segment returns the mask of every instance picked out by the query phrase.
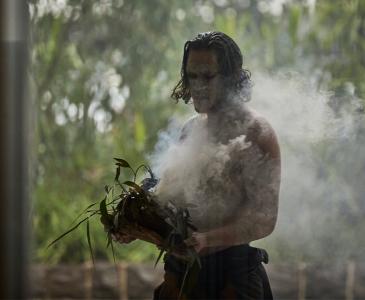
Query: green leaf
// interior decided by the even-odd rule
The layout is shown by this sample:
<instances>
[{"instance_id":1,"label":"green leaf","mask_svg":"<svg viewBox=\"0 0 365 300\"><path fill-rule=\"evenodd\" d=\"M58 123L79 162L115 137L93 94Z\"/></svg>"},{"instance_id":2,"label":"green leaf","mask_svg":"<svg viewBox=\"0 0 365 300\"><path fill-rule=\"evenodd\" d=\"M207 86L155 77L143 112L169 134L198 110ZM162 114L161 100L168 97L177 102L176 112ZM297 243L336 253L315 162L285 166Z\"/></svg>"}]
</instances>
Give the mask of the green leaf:
<instances>
[{"instance_id":1,"label":"green leaf","mask_svg":"<svg viewBox=\"0 0 365 300\"><path fill-rule=\"evenodd\" d=\"M116 228L118 228L119 222L119 214L117 213L115 213L113 220L113 226Z\"/></svg>"},{"instance_id":2,"label":"green leaf","mask_svg":"<svg viewBox=\"0 0 365 300\"><path fill-rule=\"evenodd\" d=\"M162 256L166 249L164 248L162 248L159 253L158 257L154 265L154 269L156 267Z\"/></svg>"},{"instance_id":3,"label":"green leaf","mask_svg":"<svg viewBox=\"0 0 365 300\"><path fill-rule=\"evenodd\" d=\"M100 212L102 216L103 217L109 219L108 210L107 212L106 203L106 196L100 203Z\"/></svg>"},{"instance_id":4,"label":"green leaf","mask_svg":"<svg viewBox=\"0 0 365 300\"><path fill-rule=\"evenodd\" d=\"M120 166L118 166L116 170L116 171L115 179L113 180L118 181L119 180L120 174Z\"/></svg>"},{"instance_id":5,"label":"green leaf","mask_svg":"<svg viewBox=\"0 0 365 300\"><path fill-rule=\"evenodd\" d=\"M115 252L113 242L111 239L111 244L110 242L113 257L114 265L116 263Z\"/></svg>"},{"instance_id":6,"label":"green leaf","mask_svg":"<svg viewBox=\"0 0 365 300\"><path fill-rule=\"evenodd\" d=\"M128 168L132 169L128 162L125 160L119 158L115 158L113 159L117 161L116 165L120 167L127 168Z\"/></svg>"},{"instance_id":7,"label":"green leaf","mask_svg":"<svg viewBox=\"0 0 365 300\"><path fill-rule=\"evenodd\" d=\"M143 168L149 172L149 168L143 164L139 166L138 166L134 173L134 181L136 181L137 176L139 171L140 171L141 168Z\"/></svg>"},{"instance_id":8,"label":"green leaf","mask_svg":"<svg viewBox=\"0 0 365 300\"><path fill-rule=\"evenodd\" d=\"M100 218L100 222L104 225L106 230L111 230L109 229L113 228L112 224L108 216L101 216Z\"/></svg>"},{"instance_id":9,"label":"green leaf","mask_svg":"<svg viewBox=\"0 0 365 300\"><path fill-rule=\"evenodd\" d=\"M184 224L183 211L179 209L179 210L176 215L176 224L178 233L182 235L184 237L183 233L184 231Z\"/></svg>"},{"instance_id":10,"label":"green leaf","mask_svg":"<svg viewBox=\"0 0 365 300\"><path fill-rule=\"evenodd\" d=\"M106 248L109 248L110 244L111 246L112 240L111 235L109 232L107 238L107 243Z\"/></svg>"},{"instance_id":11,"label":"green leaf","mask_svg":"<svg viewBox=\"0 0 365 300\"><path fill-rule=\"evenodd\" d=\"M68 230L53 241L46 247L48 248L50 247L61 239L68 234L79 227L83 222L89 219L89 217L87 217L85 218L76 225L70 229Z\"/></svg>"},{"instance_id":12,"label":"green leaf","mask_svg":"<svg viewBox=\"0 0 365 300\"><path fill-rule=\"evenodd\" d=\"M178 299L181 299L182 294L184 287L187 276L191 267L190 262L189 263L186 267L186 268L183 278L180 289L178 297Z\"/></svg>"},{"instance_id":13,"label":"green leaf","mask_svg":"<svg viewBox=\"0 0 365 300\"><path fill-rule=\"evenodd\" d=\"M90 228L89 219L87 219L86 227L87 237L88 244L93 265L95 265L94 257L93 252L90 236Z\"/></svg>"},{"instance_id":14,"label":"green leaf","mask_svg":"<svg viewBox=\"0 0 365 300\"><path fill-rule=\"evenodd\" d=\"M122 183L124 184L134 188L139 194L144 194L144 192L142 188L137 184L134 182L130 181L126 181Z\"/></svg>"},{"instance_id":15,"label":"green leaf","mask_svg":"<svg viewBox=\"0 0 365 300\"><path fill-rule=\"evenodd\" d=\"M200 258L198 254L194 249L195 248L190 247L192 248L188 248L187 250L189 254L190 255L188 256L193 258L194 259L192 260L197 262L199 267L201 268L202 267Z\"/></svg>"},{"instance_id":16,"label":"green leaf","mask_svg":"<svg viewBox=\"0 0 365 300\"><path fill-rule=\"evenodd\" d=\"M77 220L83 215L86 213L91 212L89 211L90 209L91 208L97 204L98 204L99 201L98 201L96 202L95 202L87 206L74 220L71 224L73 224Z\"/></svg>"},{"instance_id":17,"label":"green leaf","mask_svg":"<svg viewBox=\"0 0 365 300\"><path fill-rule=\"evenodd\" d=\"M186 275L186 276L184 279L183 285L181 287L181 292L184 291L187 293L195 286L198 278L198 274L200 269L198 265L195 260L190 260L187 266Z\"/></svg>"}]
</instances>

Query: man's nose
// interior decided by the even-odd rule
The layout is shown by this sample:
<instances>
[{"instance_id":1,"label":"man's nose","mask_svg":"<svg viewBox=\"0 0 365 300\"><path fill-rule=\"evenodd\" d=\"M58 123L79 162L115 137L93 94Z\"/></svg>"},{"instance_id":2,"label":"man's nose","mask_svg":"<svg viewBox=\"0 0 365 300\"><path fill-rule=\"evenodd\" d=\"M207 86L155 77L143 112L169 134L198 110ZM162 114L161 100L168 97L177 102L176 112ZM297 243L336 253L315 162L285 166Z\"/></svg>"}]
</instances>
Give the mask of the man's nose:
<instances>
[{"instance_id":1,"label":"man's nose","mask_svg":"<svg viewBox=\"0 0 365 300\"><path fill-rule=\"evenodd\" d=\"M201 93L208 91L208 85L202 80L198 80L191 85L191 87L194 91L199 92L203 92Z\"/></svg>"}]
</instances>

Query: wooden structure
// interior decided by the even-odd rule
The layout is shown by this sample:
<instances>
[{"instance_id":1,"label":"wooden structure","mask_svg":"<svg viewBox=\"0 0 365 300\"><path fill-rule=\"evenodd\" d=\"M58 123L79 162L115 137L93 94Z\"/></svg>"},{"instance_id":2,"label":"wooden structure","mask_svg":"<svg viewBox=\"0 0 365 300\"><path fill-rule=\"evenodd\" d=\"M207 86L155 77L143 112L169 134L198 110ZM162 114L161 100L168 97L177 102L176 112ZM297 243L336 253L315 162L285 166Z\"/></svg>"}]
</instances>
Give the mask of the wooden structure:
<instances>
[{"instance_id":1,"label":"wooden structure","mask_svg":"<svg viewBox=\"0 0 365 300\"><path fill-rule=\"evenodd\" d=\"M163 267L160 263L155 270L152 264L132 264L120 263L116 265L104 262L99 262L94 266L89 263L81 265L57 265L53 266L35 265L31 266L31 299L109 299L132 300L151 299L154 288L162 281ZM295 265L283 264L270 264L266 267L272 286L275 299L296 299L300 300L309 299L344 299L348 300L365 299L365 264L358 264L353 261L335 266L331 265L318 265L299 263Z\"/></svg>"}]
</instances>

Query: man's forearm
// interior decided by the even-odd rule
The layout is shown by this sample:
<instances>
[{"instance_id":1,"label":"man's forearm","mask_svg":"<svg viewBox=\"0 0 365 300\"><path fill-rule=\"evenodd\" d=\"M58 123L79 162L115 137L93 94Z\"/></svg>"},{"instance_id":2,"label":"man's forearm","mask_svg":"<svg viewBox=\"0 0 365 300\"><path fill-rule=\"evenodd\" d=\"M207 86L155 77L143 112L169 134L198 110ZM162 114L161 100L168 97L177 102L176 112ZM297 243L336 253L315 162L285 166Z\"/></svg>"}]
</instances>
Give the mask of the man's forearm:
<instances>
[{"instance_id":1,"label":"man's forearm","mask_svg":"<svg viewBox=\"0 0 365 300\"><path fill-rule=\"evenodd\" d=\"M218 228L205 232L207 247L231 246L235 245L244 244L263 238L269 235L273 230L276 222L271 219L273 218L257 218L257 215L256 218L246 218L243 220L239 220Z\"/></svg>"}]
</instances>

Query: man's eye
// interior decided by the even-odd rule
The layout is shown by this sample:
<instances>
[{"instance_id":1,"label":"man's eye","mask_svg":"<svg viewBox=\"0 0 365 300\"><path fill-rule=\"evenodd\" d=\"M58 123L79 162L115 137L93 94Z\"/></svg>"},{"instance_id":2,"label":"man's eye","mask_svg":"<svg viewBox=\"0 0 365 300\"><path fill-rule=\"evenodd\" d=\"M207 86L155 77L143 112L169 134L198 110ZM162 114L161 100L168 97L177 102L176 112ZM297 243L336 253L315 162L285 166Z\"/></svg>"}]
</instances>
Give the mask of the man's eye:
<instances>
[{"instance_id":1,"label":"man's eye","mask_svg":"<svg viewBox=\"0 0 365 300\"><path fill-rule=\"evenodd\" d=\"M216 75L217 74L208 74L204 75L204 77L206 80L210 80L214 78Z\"/></svg>"}]
</instances>

